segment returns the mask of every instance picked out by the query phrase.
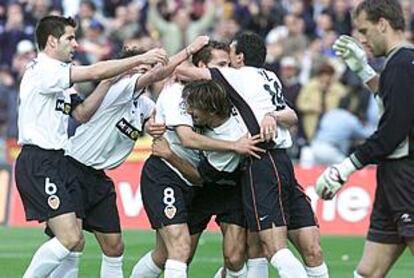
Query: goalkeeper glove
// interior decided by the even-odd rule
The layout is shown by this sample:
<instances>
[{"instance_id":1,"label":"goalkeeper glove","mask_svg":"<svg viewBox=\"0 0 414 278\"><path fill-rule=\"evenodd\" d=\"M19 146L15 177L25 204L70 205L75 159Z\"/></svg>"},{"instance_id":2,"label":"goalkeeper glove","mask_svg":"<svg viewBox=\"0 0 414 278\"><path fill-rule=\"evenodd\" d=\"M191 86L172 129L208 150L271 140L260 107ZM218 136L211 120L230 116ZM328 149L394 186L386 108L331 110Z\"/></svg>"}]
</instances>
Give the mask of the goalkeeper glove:
<instances>
[{"instance_id":1,"label":"goalkeeper glove","mask_svg":"<svg viewBox=\"0 0 414 278\"><path fill-rule=\"evenodd\" d=\"M335 51L336 55L342 58L350 69L357 74L362 81L366 83L370 80L377 74L373 68L368 64L367 57L366 53L362 46L353 38L349 36L343 35L334 42L333 48Z\"/></svg>"},{"instance_id":2,"label":"goalkeeper glove","mask_svg":"<svg viewBox=\"0 0 414 278\"><path fill-rule=\"evenodd\" d=\"M348 179L351 174L357 170L357 169L353 163L350 158L346 158L342 163L330 166L321 174L317 180L316 185L316 191L319 197L325 200L329 200L333 198L343 185Z\"/></svg>"}]
</instances>

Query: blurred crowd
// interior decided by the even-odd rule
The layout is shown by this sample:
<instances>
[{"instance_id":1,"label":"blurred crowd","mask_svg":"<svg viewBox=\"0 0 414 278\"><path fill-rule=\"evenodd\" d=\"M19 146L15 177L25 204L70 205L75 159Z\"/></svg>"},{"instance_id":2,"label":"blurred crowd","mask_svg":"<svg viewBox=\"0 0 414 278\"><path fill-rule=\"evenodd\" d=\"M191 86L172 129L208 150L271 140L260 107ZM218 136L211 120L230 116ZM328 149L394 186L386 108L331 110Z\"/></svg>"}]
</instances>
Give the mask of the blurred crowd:
<instances>
[{"instance_id":1,"label":"blurred crowd","mask_svg":"<svg viewBox=\"0 0 414 278\"><path fill-rule=\"evenodd\" d=\"M316 163L328 164L340 161L352 150L353 146L368 136L375 128L378 116L375 102L372 95L335 55L331 47L336 38L342 34L355 35L351 19L351 10L359 0L147 0L0 0L0 158L4 157L5 139L17 137L17 113L19 82L27 64L35 55L34 33L36 22L44 16L51 14L75 17L78 23L77 36L79 46L74 63L87 64L115 57L125 44L133 44L145 51L157 46L163 47L172 56L200 34L207 34L216 40L229 41L239 30L251 30L259 34L265 39L268 51L265 67L276 72L283 82L285 97L298 114L300 122L293 132L296 145L290 150L292 158L297 159L305 166ZM414 5L411 0L401 0L407 27L406 36L409 41L413 41L414 19L413 13ZM85 83L79 86L80 93L86 95L92 91L94 84ZM376 70L381 70L384 61L380 59L370 59L370 63ZM149 88L155 99L162 84Z\"/></svg>"}]
</instances>

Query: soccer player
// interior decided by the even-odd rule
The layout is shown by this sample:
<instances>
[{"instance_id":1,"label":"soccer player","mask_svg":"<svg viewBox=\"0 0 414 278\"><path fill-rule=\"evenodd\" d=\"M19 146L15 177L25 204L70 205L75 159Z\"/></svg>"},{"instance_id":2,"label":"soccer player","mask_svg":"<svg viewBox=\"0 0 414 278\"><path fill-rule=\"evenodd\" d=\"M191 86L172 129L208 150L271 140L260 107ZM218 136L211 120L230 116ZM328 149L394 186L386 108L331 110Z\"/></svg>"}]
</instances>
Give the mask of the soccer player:
<instances>
[{"instance_id":1,"label":"soccer player","mask_svg":"<svg viewBox=\"0 0 414 278\"><path fill-rule=\"evenodd\" d=\"M123 277L122 268L123 245L115 192L112 180L106 176L104 170L116 168L123 163L133 149L145 122L149 119L153 112L155 104L149 98L142 94L147 86L166 77L172 73L176 66L188 58L190 54L197 51L208 43L208 37L202 35L186 48L171 58L167 66L158 65L153 69L143 74L139 73L134 69L126 73L110 87L100 106L88 122L78 127L74 135L70 138L65 151L66 166L64 177L70 185L75 184L82 189L82 204L85 214L82 220L83 228L94 233L100 245L103 252L101 268L101 277ZM52 273L52 277L64 277L70 272L77 272L80 253L83 249L83 245L76 247L77 256L66 260ZM122 58L134 56L139 52L136 48L125 48ZM159 128L158 136L164 131L162 124Z\"/></svg>"},{"instance_id":2,"label":"soccer player","mask_svg":"<svg viewBox=\"0 0 414 278\"><path fill-rule=\"evenodd\" d=\"M20 194L25 210L27 220L36 220L40 222L46 222L56 236L42 245L35 253L30 264L23 277L47 277L70 252L77 245L83 240L76 218L76 214L81 215L77 197L79 192L79 188L69 188L60 175L60 167L65 167L62 162L64 148L68 141L67 128L68 117L71 115L81 122L87 121L96 110L105 95L100 90L90 96L81 104L74 95L68 95L69 89L73 83L89 80L98 80L112 77L143 63L165 63L167 58L164 50L156 49L146 54L116 61L107 61L88 66L72 66L70 63L77 45L75 38L75 31L76 23L70 18L48 16L41 19L36 28L36 38L39 54L29 65L22 79L20 90L20 100L18 124L19 130L18 142L23 148L16 161L15 175L17 188ZM101 86L109 86L108 82Z\"/></svg>"},{"instance_id":3,"label":"soccer player","mask_svg":"<svg viewBox=\"0 0 414 278\"><path fill-rule=\"evenodd\" d=\"M407 246L414 254L414 190L412 184L414 177L413 135L414 125L414 92L412 83L414 79L414 48L406 42L404 30L405 26L404 18L400 4L397 0L366 0L359 3L353 12L354 23L359 33L359 39L363 46L376 57L386 56L385 67L379 77L368 64L365 52L355 39L345 36L340 37L334 44L334 48L339 56L343 58L346 63L373 91L380 108L381 118L376 132L361 145L347 158L341 163L327 168L318 179L316 184L318 195L325 199L332 199L349 177L353 173L369 164L377 164L377 185L367 238L365 243L363 255L353 277L385 277L388 272Z\"/></svg>"},{"instance_id":4,"label":"soccer player","mask_svg":"<svg viewBox=\"0 0 414 278\"><path fill-rule=\"evenodd\" d=\"M141 188L144 205L153 228L157 230L157 247L139 260L133 270L132 277L156 277L161 274L165 260L165 275L170 276L174 273L180 277L186 277L187 262L190 258L191 240L187 224L188 220L188 208L191 202L192 186L199 181L186 179L182 172L191 171L192 167L188 167L180 171L168 162L152 155L145 163L141 178ZM250 138L243 137L236 141L217 140L195 133L192 128L193 124L191 117L187 114L184 100L182 98L183 84L175 83L164 88L157 101L157 116L158 120L166 123L167 131L164 136L169 143L174 153L195 167L198 165L198 153L191 149L201 149L225 151L236 151L242 154L253 154L261 150L254 146L260 139L256 137ZM200 61L213 62L217 65L225 65L229 60L225 45L215 42L211 42L192 58L198 65ZM164 257L168 253L168 260Z\"/></svg>"},{"instance_id":5,"label":"soccer player","mask_svg":"<svg viewBox=\"0 0 414 278\"><path fill-rule=\"evenodd\" d=\"M319 230L312 210L306 196L295 179L292 164L285 151L292 144L290 135L286 125L282 124L279 119L284 114L288 112L282 93L280 81L275 74L261 68L265 60L266 50L263 40L256 34L248 32L242 32L235 37L231 45L230 54L232 68L211 69L177 68L178 73L190 79L212 79L221 82L233 103L239 112L250 134L255 135L260 133L267 142L257 145L267 149L265 154L261 155L261 159L250 157L247 162L247 170L242 173L242 190L245 214L250 232L257 232L270 262L278 270L280 277L328 277L328 271L323 259L319 241ZM287 247L287 230L290 226L293 241L304 247L302 252L306 266L306 270ZM272 126L277 126L277 130L273 129Z\"/></svg>"}]
</instances>

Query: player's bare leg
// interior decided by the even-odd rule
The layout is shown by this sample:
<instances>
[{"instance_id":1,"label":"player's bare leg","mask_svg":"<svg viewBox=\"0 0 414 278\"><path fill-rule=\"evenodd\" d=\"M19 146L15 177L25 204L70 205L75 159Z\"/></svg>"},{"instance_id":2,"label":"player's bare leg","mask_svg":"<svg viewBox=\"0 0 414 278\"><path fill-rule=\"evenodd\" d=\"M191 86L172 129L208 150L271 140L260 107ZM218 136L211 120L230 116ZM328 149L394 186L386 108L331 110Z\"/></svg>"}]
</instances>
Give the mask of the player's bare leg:
<instances>
[{"instance_id":1,"label":"player's bare leg","mask_svg":"<svg viewBox=\"0 0 414 278\"><path fill-rule=\"evenodd\" d=\"M295 277L296 278L307 278L306 271L301 263L293 254L287 247L287 227L277 227L273 226L272 228L260 231L258 234L263 247L269 261L272 265L278 272L281 278Z\"/></svg>"},{"instance_id":2,"label":"player's bare leg","mask_svg":"<svg viewBox=\"0 0 414 278\"><path fill-rule=\"evenodd\" d=\"M23 277L27 278L30 277L46 277L57 268L62 261L70 252L76 246L82 242L83 238L82 234L77 224L75 213L72 212L60 215L52 218L47 221L47 224L55 235L55 237L46 242L37 250L32 259L32 260Z\"/></svg>"},{"instance_id":3,"label":"player's bare leg","mask_svg":"<svg viewBox=\"0 0 414 278\"><path fill-rule=\"evenodd\" d=\"M365 243L364 249L362 257L354 274L354 277L373 278L380 278L385 277L388 272L392 266L402 253L407 245L403 244L389 244L379 243L367 240Z\"/></svg>"},{"instance_id":4,"label":"player's bare leg","mask_svg":"<svg viewBox=\"0 0 414 278\"><path fill-rule=\"evenodd\" d=\"M234 224L221 223L220 227L222 232L223 238L223 247L224 265L226 269L226 277L245 277L247 274L247 270L245 264L246 240L246 232L245 228L239 226Z\"/></svg>"},{"instance_id":5,"label":"player's bare leg","mask_svg":"<svg viewBox=\"0 0 414 278\"><path fill-rule=\"evenodd\" d=\"M169 225L158 230L165 244L166 248L168 252L168 258L165 265L165 277L175 277L179 278L183 277L187 277L187 262L190 256L191 243L191 239L188 228L187 224L175 224Z\"/></svg>"},{"instance_id":6,"label":"player's bare leg","mask_svg":"<svg viewBox=\"0 0 414 278\"><path fill-rule=\"evenodd\" d=\"M78 278L80 260L85 246L85 242L84 237L71 251L61 262L57 268L50 274L49 278ZM82 230L82 220L77 218L77 224L80 230Z\"/></svg>"},{"instance_id":7,"label":"player's bare leg","mask_svg":"<svg viewBox=\"0 0 414 278\"><path fill-rule=\"evenodd\" d=\"M124 246L121 233L103 233L96 231L94 231L95 236L100 246L103 253L102 256L101 268L100 277L123 277L122 264L123 258Z\"/></svg>"},{"instance_id":8,"label":"player's bare leg","mask_svg":"<svg viewBox=\"0 0 414 278\"><path fill-rule=\"evenodd\" d=\"M329 277L328 269L324 261L322 250L320 243L320 233L318 227L313 226L293 230L289 230L288 235L290 240L295 246L298 251L299 251L306 266L305 267L308 277L312 277L325 278Z\"/></svg>"},{"instance_id":9,"label":"player's bare leg","mask_svg":"<svg viewBox=\"0 0 414 278\"><path fill-rule=\"evenodd\" d=\"M263 249L257 232L253 232L247 231L247 254L248 258L247 263L247 278L254 278L258 277L262 278L266 278L269 276L268 271L268 261L265 254Z\"/></svg>"},{"instance_id":10,"label":"player's bare leg","mask_svg":"<svg viewBox=\"0 0 414 278\"><path fill-rule=\"evenodd\" d=\"M162 274L168 254L165 244L158 231L156 231L156 244L155 249L148 252L142 257L140 259L135 265L132 271L130 278L158 278Z\"/></svg>"}]
</instances>

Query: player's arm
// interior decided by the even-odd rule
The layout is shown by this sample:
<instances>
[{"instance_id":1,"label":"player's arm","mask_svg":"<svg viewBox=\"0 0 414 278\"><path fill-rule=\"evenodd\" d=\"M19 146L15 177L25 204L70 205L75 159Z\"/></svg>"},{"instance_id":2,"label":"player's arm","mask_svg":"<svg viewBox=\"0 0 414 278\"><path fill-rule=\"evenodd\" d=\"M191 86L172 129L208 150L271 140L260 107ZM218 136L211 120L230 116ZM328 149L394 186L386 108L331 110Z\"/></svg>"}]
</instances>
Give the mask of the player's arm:
<instances>
[{"instance_id":1,"label":"player's arm","mask_svg":"<svg viewBox=\"0 0 414 278\"><path fill-rule=\"evenodd\" d=\"M182 173L187 180L194 184L202 184L202 179L197 169L193 166L187 161L176 155L170 148L168 143L166 139L161 137L153 141L152 148L152 154L159 157L163 158L168 161L168 162Z\"/></svg>"},{"instance_id":2,"label":"player's arm","mask_svg":"<svg viewBox=\"0 0 414 278\"><path fill-rule=\"evenodd\" d=\"M368 61L366 53L362 46L352 37L346 35L342 35L334 42L333 48L337 56L342 58L351 71L357 74L358 76L368 87L372 92L378 92L379 84L379 75L375 71L368 63Z\"/></svg>"},{"instance_id":3,"label":"player's arm","mask_svg":"<svg viewBox=\"0 0 414 278\"><path fill-rule=\"evenodd\" d=\"M167 65L156 64L155 68L144 74L137 80L136 87L136 91L140 90L140 89L152 84L153 83L164 79L173 73L177 66L189 58L193 54L199 51L203 47L208 44L209 39L208 36L199 36L188 46L172 57L169 61Z\"/></svg>"},{"instance_id":4,"label":"player's arm","mask_svg":"<svg viewBox=\"0 0 414 278\"><path fill-rule=\"evenodd\" d=\"M156 63L166 64L168 60L165 50L161 49L153 49L141 55L137 55L135 56L122 59L104 61L96 63L91 65L85 66L71 66L70 77L71 83L74 83L91 80L101 80L111 78L135 67L142 64L158 64Z\"/></svg>"},{"instance_id":5,"label":"player's arm","mask_svg":"<svg viewBox=\"0 0 414 278\"><path fill-rule=\"evenodd\" d=\"M105 96L112 84L113 84L111 80L102 80L95 89L84 101L77 104L75 108L73 109L71 114L74 119L80 123L84 123L88 121L93 115L96 111L102 102Z\"/></svg>"},{"instance_id":6,"label":"player's arm","mask_svg":"<svg viewBox=\"0 0 414 278\"><path fill-rule=\"evenodd\" d=\"M284 109L279 110L270 112L265 115L267 115L273 117L276 121L277 125L279 125L283 126L287 128L291 127L297 124L298 122L298 117L295 111L287 105L286 105Z\"/></svg>"},{"instance_id":7,"label":"player's arm","mask_svg":"<svg viewBox=\"0 0 414 278\"><path fill-rule=\"evenodd\" d=\"M414 77L414 71L409 63L411 59L407 59L403 65L394 65L393 68L387 70L387 74L385 78L383 91L386 95L383 97L384 101L384 112L381 117L377 131L368 138L365 143L357 147L354 153L352 154L341 163L327 168L317 181L316 188L318 195L325 199L331 199L346 181L353 172L364 167L369 164L374 163L386 159L388 155L395 151L398 145L408 138L414 119L414 111L412 108L414 105L414 95L409 93L411 90L411 81ZM407 146L407 153L402 153L401 156L409 155Z\"/></svg>"},{"instance_id":8,"label":"player's arm","mask_svg":"<svg viewBox=\"0 0 414 278\"><path fill-rule=\"evenodd\" d=\"M253 156L260 159L259 153L266 152L255 145L261 142L260 135L258 135L251 137L244 136L236 141L230 141L214 139L208 137L197 133L193 131L191 127L182 125L176 127L176 132L180 140L182 145L187 148L194 149L209 151L217 151L222 152L231 151L242 155L246 155Z\"/></svg>"},{"instance_id":9,"label":"player's arm","mask_svg":"<svg viewBox=\"0 0 414 278\"><path fill-rule=\"evenodd\" d=\"M176 68L175 73L175 74L179 80L187 81L198 80L211 80L212 78L211 74L208 68L199 68L192 65L188 63L184 63L182 64Z\"/></svg>"}]
</instances>

